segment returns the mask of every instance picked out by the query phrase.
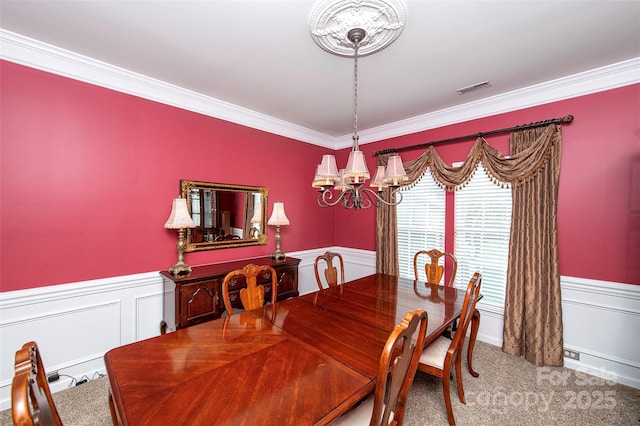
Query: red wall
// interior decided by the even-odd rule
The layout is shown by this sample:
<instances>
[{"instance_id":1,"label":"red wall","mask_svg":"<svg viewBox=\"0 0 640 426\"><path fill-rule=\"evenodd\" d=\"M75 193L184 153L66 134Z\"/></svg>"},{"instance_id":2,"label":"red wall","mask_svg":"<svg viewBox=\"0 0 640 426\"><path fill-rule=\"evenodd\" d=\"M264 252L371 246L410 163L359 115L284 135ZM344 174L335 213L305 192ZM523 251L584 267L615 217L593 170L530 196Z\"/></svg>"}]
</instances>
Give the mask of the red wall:
<instances>
[{"instance_id":1,"label":"red wall","mask_svg":"<svg viewBox=\"0 0 640 426\"><path fill-rule=\"evenodd\" d=\"M269 188L268 215L275 200L283 201L291 226L282 227L282 249L286 252L333 245L334 210L316 208L316 194L310 186L314 169L326 149L132 96L2 61L0 65L1 127L0 286L2 291L22 289L166 269L175 263L177 232L163 228L171 208L171 200L179 195L179 179L264 186ZM274 230L269 226L269 245L185 254L186 263L196 265L270 254L275 248Z\"/></svg>"},{"instance_id":2,"label":"red wall","mask_svg":"<svg viewBox=\"0 0 640 426\"><path fill-rule=\"evenodd\" d=\"M386 148L406 146L570 115L574 116L574 122L563 126L563 140L558 212L559 234L560 271L562 275L626 283L640 284L640 184L637 171L632 185L632 167L640 168L640 84L617 89L453 125L365 145L360 148L368 153L369 167L372 171L376 160L370 155L373 151ZM371 250L375 249L375 236L372 232L375 212L366 212L368 223L364 223L361 213L339 211L336 216L336 245ZM447 163L464 160L473 142L469 141L437 146L437 150ZM508 154L508 134L486 138L489 143L504 153ZM415 150L401 153L404 161L418 157L424 150ZM449 239L447 248L452 250L453 240ZM453 228L449 225L448 234L452 235ZM363 237L354 238L356 232Z\"/></svg>"},{"instance_id":3,"label":"red wall","mask_svg":"<svg viewBox=\"0 0 640 426\"><path fill-rule=\"evenodd\" d=\"M357 212L317 207L317 193L310 187L313 171L327 149L13 64L0 60L0 166L0 291L16 290L166 269L176 261L176 232L162 228L171 209L171 199L179 195L179 179L265 186L269 187L269 216L274 201L283 200L291 226L281 227L283 251L288 252L336 245L371 250L375 249L375 211L371 209ZM640 84L610 91L409 135L363 146L373 171L374 159L370 154L375 150L424 142L572 114L575 122L564 127L559 212L561 271L563 275L640 284L639 212L631 212L631 173L632 161L639 161ZM274 230L269 227L269 245L185 254L186 262L195 265L266 255L274 250ZM463 160L471 142L437 148L447 162ZM506 136L488 139L498 149L506 149ZM419 151L402 153L405 160L419 156ZM344 164L348 150L338 153L338 164Z\"/></svg>"}]
</instances>

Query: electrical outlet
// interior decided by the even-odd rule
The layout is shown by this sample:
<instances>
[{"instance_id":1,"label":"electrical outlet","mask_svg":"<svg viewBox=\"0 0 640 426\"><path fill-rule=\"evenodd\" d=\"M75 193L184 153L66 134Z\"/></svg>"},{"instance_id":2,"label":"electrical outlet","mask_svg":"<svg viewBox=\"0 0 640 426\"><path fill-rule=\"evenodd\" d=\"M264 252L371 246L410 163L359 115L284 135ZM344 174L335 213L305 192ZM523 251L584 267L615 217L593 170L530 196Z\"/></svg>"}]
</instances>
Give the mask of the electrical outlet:
<instances>
[{"instance_id":1,"label":"electrical outlet","mask_svg":"<svg viewBox=\"0 0 640 426\"><path fill-rule=\"evenodd\" d=\"M60 377L58 371L56 370L52 372L51 372L47 375L47 379L49 383L59 380Z\"/></svg>"},{"instance_id":2,"label":"electrical outlet","mask_svg":"<svg viewBox=\"0 0 640 426\"><path fill-rule=\"evenodd\" d=\"M579 360L580 358L580 354L579 352L568 349L564 349L564 357L575 360Z\"/></svg>"}]
</instances>

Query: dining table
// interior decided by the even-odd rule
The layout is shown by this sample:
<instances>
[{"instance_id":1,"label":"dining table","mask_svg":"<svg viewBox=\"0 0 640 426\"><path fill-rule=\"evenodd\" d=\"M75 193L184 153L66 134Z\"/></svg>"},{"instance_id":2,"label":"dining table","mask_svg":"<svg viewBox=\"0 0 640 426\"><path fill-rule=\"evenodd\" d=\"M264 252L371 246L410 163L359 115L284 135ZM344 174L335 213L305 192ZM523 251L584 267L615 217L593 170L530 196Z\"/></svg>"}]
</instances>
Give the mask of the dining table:
<instances>
[{"instance_id":1,"label":"dining table","mask_svg":"<svg viewBox=\"0 0 640 426\"><path fill-rule=\"evenodd\" d=\"M122 425L272 425L321 425L330 423L374 391L380 356L387 338L408 311L419 309L427 311L428 321L425 345L437 338L461 315L464 291L385 274L376 273L333 287L292 298L254 310L239 313L112 349L104 355L109 384L109 401L114 421ZM477 310L472 321L467 362L471 375L478 376L472 367L472 354L479 323Z\"/></svg>"}]
</instances>

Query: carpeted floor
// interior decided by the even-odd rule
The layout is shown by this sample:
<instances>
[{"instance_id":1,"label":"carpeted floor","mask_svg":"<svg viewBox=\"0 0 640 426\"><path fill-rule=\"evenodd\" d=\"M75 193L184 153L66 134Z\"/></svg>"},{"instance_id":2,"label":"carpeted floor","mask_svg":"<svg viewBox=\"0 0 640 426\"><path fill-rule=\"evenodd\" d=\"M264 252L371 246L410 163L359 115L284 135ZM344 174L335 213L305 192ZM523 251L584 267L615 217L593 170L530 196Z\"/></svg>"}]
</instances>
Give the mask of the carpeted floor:
<instances>
[{"instance_id":1,"label":"carpeted floor","mask_svg":"<svg viewBox=\"0 0 640 426\"><path fill-rule=\"evenodd\" d=\"M474 352L474 368L481 376L473 379L463 365L463 383L466 400L466 406L459 401L454 378L451 387L451 398L456 425L512 425L516 426L539 425L629 425L640 426L640 390L565 368L555 367L537 367L524 360L506 354L498 347L478 341ZM442 394L442 380L418 372L408 398L405 426L428 425L448 425Z\"/></svg>"},{"instance_id":2,"label":"carpeted floor","mask_svg":"<svg viewBox=\"0 0 640 426\"><path fill-rule=\"evenodd\" d=\"M451 389L451 398L457 425L512 425L516 426L539 425L627 425L640 426L640 390L565 368L549 367L537 367L521 359L505 354L497 347L477 341L474 357L474 366L481 376L473 379L463 367L463 380L467 404L461 404L457 396L457 388L453 379ZM107 401L107 378L100 378L53 395L65 426L86 426L111 425L111 418ZM418 372L408 399L405 426L428 425L448 425L440 380ZM0 425L12 425L9 410L0 412Z\"/></svg>"}]
</instances>

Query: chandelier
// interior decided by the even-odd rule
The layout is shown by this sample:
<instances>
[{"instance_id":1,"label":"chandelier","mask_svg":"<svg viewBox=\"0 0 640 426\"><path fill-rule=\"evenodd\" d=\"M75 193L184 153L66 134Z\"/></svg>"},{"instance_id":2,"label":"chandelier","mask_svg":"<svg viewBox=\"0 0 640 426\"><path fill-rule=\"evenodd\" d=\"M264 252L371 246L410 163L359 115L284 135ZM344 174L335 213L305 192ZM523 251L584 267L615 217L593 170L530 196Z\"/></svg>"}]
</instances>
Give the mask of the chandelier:
<instances>
[{"instance_id":1,"label":"chandelier","mask_svg":"<svg viewBox=\"0 0 640 426\"><path fill-rule=\"evenodd\" d=\"M358 58L361 45L365 46L367 54L380 50L395 40L404 25L404 7L399 1L383 0L370 1L363 3L356 0L338 2L329 0L320 3L312 15L312 35L317 44L325 50L341 56L351 56L348 49L353 48L354 66L354 122L353 145L345 168L338 170L334 155L324 155L321 162L317 167L312 186L319 190L318 203L321 207L336 206L339 202L344 208L357 210L375 205L377 207L383 204L391 206L399 204L402 200L402 194L399 189L403 182L408 180L400 155L394 155L389 157L387 166L378 166L370 186L377 189L363 188L370 176L363 153L359 148L358 121ZM389 201L383 198L384 188L390 188ZM369 36L365 28L369 28L373 36Z\"/></svg>"}]
</instances>

